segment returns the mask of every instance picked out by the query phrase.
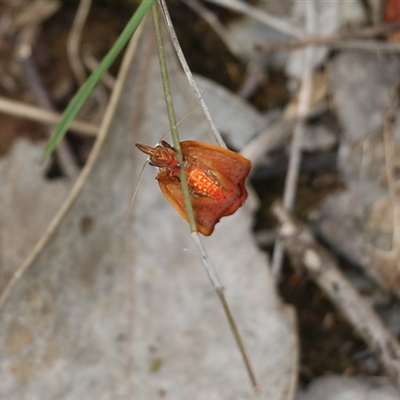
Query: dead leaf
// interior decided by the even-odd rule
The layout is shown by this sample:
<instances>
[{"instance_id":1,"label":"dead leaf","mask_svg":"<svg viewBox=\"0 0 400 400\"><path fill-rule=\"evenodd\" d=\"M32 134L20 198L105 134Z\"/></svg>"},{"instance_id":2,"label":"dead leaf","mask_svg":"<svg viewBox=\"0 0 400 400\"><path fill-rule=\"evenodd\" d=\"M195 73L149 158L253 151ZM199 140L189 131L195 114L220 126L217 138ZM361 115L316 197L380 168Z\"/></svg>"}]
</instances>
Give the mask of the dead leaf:
<instances>
[{"instance_id":1,"label":"dead leaf","mask_svg":"<svg viewBox=\"0 0 400 400\"><path fill-rule=\"evenodd\" d=\"M318 400L322 399L327 400L346 400L350 399L365 400L397 400L399 397L399 393L394 387L384 380L380 379L373 379L332 376L333 377L322 377L314 380L307 389L301 392L296 399L299 400Z\"/></svg>"},{"instance_id":2,"label":"dead leaf","mask_svg":"<svg viewBox=\"0 0 400 400\"><path fill-rule=\"evenodd\" d=\"M133 60L126 57L99 135L87 165L57 218L54 230L8 298L0 315L0 398L38 398L103 399L132 398L145 400L166 397L177 399L255 399L225 317L203 270L199 257L190 239L189 228L158 190L154 170L146 168L132 213L127 223L121 228L139 171L144 159L139 151L134 152L134 142L155 144L168 127L152 33L145 29ZM261 399L293 399L295 387L298 355L293 310L282 305L276 295L265 257L256 247L250 232L252 210L246 205L231 218L224 218L211 236L205 240L207 249L226 288L226 295L236 318L261 388ZM187 118L181 126L182 139L201 139ZM171 79L174 88L178 89L182 79L173 72ZM188 104L177 89L174 99L188 108Z\"/></svg>"},{"instance_id":3,"label":"dead leaf","mask_svg":"<svg viewBox=\"0 0 400 400\"><path fill-rule=\"evenodd\" d=\"M0 160L0 175L1 187L0 194L1 216L0 244L1 248L0 271L0 294L13 274L32 250L35 244L44 233L46 228L66 197L73 182L66 179L49 180L45 178L45 171L39 167L45 144L34 144L25 139L21 139L14 146L8 155Z\"/></svg>"},{"instance_id":4,"label":"dead leaf","mask_svg":"<svg viewBox=\"0 0 400 400\"><path fill-rule=\"evenodd\" d=\"M397 138L400 126L393 125L392 137L388 146L385 142L385 132L383 125L385 113L392 108L394 90L400 70L399 58L388 56L385 60L376 58L375 55L358 52L345 52L334 59L329 68L331 87L339 118L343 128L343 137L339 152L339 166L343 173L347 187L356 195L359 206L359 221L365 242L365 249L375 271L372 275L386 289L399 295L400 291L399 247L400 242L397 230L399 225L398 194L394 181L390 184L387 171L396 176L398 168L398 157L400 152ZM391 160L386 159L393 152ZM393 110L394 115L399 111Z\"/></svg>"}]
</instances>

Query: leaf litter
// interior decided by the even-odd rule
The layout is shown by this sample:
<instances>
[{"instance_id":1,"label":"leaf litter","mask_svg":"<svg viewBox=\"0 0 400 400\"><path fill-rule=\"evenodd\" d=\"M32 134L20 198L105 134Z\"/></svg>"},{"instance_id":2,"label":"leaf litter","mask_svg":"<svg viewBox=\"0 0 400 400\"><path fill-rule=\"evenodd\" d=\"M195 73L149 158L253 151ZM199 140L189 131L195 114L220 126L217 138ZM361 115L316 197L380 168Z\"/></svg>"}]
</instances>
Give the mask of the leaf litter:
<instances>
[{"instance_id":1,"label":"leaf litter","mask_svg":"<svg viewBox=\"0 0 400 400\"><path fill-rule=\"evenodd\" d=\"M15 289L7 303L16 307L5 316L10 328L7 345L8 377L32 384L44 399L44 382L37 379L47 367L57 384L55 397L78 398L89 389L88 381L94 382L99 394L119 393L123 398L135 393L145 376L148 391L145 398L169 396L184 387L189 398L204 398L202 389L207 388L206 398L217 398L222 392L207 382L223 382L224 377L244 376L239 359L235 370L231 362L238 349L216 348L209 335L219 344L231 341L231 333L215 329L225 321L223 315L211 316L220 311L191 244L187 239L187 228L171 208L158 212L164 200L158 190L153 173L146 171L135 207L127 225L119 228L140 166L136 155L120 156L131 151L135 141L154 145L167 128L166 118L153 123L139 116L148 103L131 104L133 98L152 98L136 85L123 101L131 105L128 111L118 110L110 129L113 136L122 138L121 126L139 133L137 138L123 139L116 158L108 139L88 170L89 177L78 196L72 208L64 206L64 219L57 222L55 231ZM331 195L314 214L314 225L336 252L365 270L379 282L378 270L384 268L392 254L386 243L392 237L394 201L388 201L388 189L395 193L394 186L388 188L385 170L397 168L388 159L389 152L385 151L381 128L382 116L391 104L390 92L396 78L396 56L380 58L366 53L342 51L340 42L331 45L339 50L328 62L330 81L327 85L336 107L330 114L338 114L343 136L338 136L338 128L330 125L317 113L308 129L308 152L313 152L325 145L331 148L335 143L335 134L340 139L339 156L346 185L352 190ZM254 324L265 328L267 340L275 341L275 331L282 332L270 320L288 321L287 330L293 335L293 320L285 307L277 318L276 310L265 320L256 300L246 294L270 279L267 272L260 273L254 265L266 261L246 243L254 239L243 236L243 226L250 226L249 216L257 202L252 195L249 202L234 216L221 222L206 245L216 249L211 258L217 266L240 324L247 326L245 335L251 351L273 365L267 379L281 378L280 385L268 385L285 398L292 398L297 374L296 363L297 353L285 356L295 348L293 336L285 336L287 346L274 352L253 350L256 339ZM301 400L319 398L321 391L330 398L374 396L384 399L397 395L384 379L370 383L367 379L337 378L334 384L323 378L311 382L309 389L301 392ZM240 149L263 128L264 119L241 105L213 116L225 115L218 124L232 146ZM204 124L196 109L181 125L184 139L208 140L196 132ZM353 279L352 283L361 290L368 301L382 306L382 295L370 286L366 295L364 283ZM163 97L158 93L149 103L157 115L163 112ZM193 375L185 374L193 365L190 360L206 360ZM383 374L369 354L370 374ZM227 100L216 99L211 111L232 100L228 93ZM188 97L176 98L183 106L181 116L188 110ZM267 299L275 300L274 284L268 285ZM233 135L237 122L253 121ZM302 365L301 374L313 378L313 371ZM203 97L213 92L216 86L208 82ZM319 335L319 343L311 351L329 344ZM330 313L321 321L323 330L332 318ZM342 69L343 74L334 81L332 71ZM285 142L281 137L273 147L270 141L266 148L275 148ZM368 233L375 231L373 237L365 234L365 215L368 219ZM342 354L348 344L339 342L338 353ZM320 144L317 140L324 131L330 133ZM388 48L390 44L381 40L376 48ZM256 311L248 315L240 308L246 306ZM104 174L107 189L101 185L100 171ZM33 364L41 366L32 379ZM338 28L336 7L332 25ZM351 366L346 366L344 373L355 374ZM104 359L110 365L109 371L103 371ZM214 362L216 354L221 362L218 369ZM383 308L380 315L391 324ZM189 357L173 358L185 351ZM365 246L365 238L377 249ZM397 128L395 124L392 132L396 142ZM293 89L298 83L292 79L289 86ZM28 251L29 246L11 243ZM242 263L235 278L236 263ZM243 109L247 109L240 118L236 114ZM360 45L346 39L347 45ZM318 7L317 20L323 17ZM148 259L142 255L141 249L146 250ZM164 285L156 285L159 276ZM202 299L205 310L197 304ZM252 314L257 321L248 322ZM229 232L217 238L226 228ZM231 386L230 382L224 381L223 386ZM393 307L388 314L396 315ZM325 370L331 371L329 361ZM150 130L155 136L146 136ZM66 284L60 287L59 279Z\"/></svg>"},{"instance_id":2,"label":"leaf litter","mask_svg":"<svg viewBox=\"0 0 400 400\"><path fill-rule=\"evenodd\" d=\"M159 193L152 169L145 170L132 214L127 223L121 228L142 158L134 152L134 142L157 143L167 124L158 73L158 62L149 51L150 34L146 32L141 38L129 71L121 73L99 137L89 160L75 186L54 230L6 301L0 314L1 397L40 399L59 397L67 399L86 398L156 398L169 395L176 399L199 398L254 398L239 355L221 309L201 267L199 256L192 247L188 226ZM246 204L236 215L219 223L214 235L206 241L206 246L226 288L226 295L236 317L264 396L279 399L293 397L297 353L291 309L282 306L276 296L265 258L256 247L250 232L252 209ZM190 138L201 139L194 126L190 126ZM181 136L188 137L182 125Z\"/></svg>"}]
</instances>

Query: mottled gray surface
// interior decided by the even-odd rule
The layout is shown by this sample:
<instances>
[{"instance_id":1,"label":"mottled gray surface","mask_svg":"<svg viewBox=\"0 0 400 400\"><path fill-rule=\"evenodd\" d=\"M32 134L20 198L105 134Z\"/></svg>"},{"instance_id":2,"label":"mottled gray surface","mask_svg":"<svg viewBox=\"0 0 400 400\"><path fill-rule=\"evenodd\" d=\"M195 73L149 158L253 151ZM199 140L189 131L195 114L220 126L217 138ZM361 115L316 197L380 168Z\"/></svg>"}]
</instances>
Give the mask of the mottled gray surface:
<instances>
[{"instance_id":1,"label":"mottled gray surface","mask_svg":"<svg viewBox=\"0 0 400 400\"><path fill-rule=\"evenodd\" d=\"M308 388L300 392L295 400L382 400L398 400L400 397L400 393L384 379L362 378L332 376L319 378L312 381Z\"/></svg>"},{"instance_id":2,"label":"mottled gray surface","mask_svg":"<svg viewBox=\"0 0 400 400\"><path fill-rule=\"evenodd\" d=\"M395 104L400 72L400 58L395 55L381 55L365 52L348 51L336 56L328 68L334 102L342 129L341 141L338 155L339 167L343 175L346 187L356 198L359 210L358 225L360 229L354 231L354 235L360 235L377 279L386 289L399 295L400 291L399 258L399 245L396 230L399 224L395 216L399 215L398 210L397 170L400 151L399 141L400 135L400 122L398 117L393 126L387 126L386 144L384 140L383 122L387 113ZM388 171L393 179L388 180ZM360 259L359 264L363 265L364 261ZM341 224L333 219L333 223ZM393 157L388 156L393 152Z\"/></svg>"},{"instance_id":3,"label":"mottled gray surface","mask_svg":"<svg viewBox=\"0 0 400 400\"><path fill-rule=\"evenodd\" d=\"M131 66L106 140L83 189L50 240L12 292L0 314L0 398L9 400L154 399L249 399L254 397L237 349L218 301L208 281L190 237L187 225L162 195L154 178L156 171L150 167L145 170L132 213L125 225L121 228L138 174L145 157L134 148L134 142L155 144L167 129L164 100L160 91L158 61L151 56L154 50L151 36L145 35ZM250 230L253 210L247 204L233 216L222 221L205 244L226 288L226 295L236 317L261 387L260 398L287 399L295 381L297 352L292 313L277 301L265 256L256 249ZM183 138L199 138L187 119L180 130ZM191 106L183 99L185 112ZM254 133L239 131L240 136ZM180 86L172 79L175 89Z\"/></svg>"},{"instance_id":4,"label":"mottled gray surface","mask_svg":"<svg viewBox=\"0 0 400 400\"><path fill-rule=\"evenodd\" d=\"M382 128L383 114L393 103L392 90L397 81L400 74L400 59L396 56L387 55L377 56L376 54L367 52L345 51L335 57L329 65L329 78L334 102L339 119L343 129L342 139L346 142L351 144Z\"/></svg>"},{"instance_id":5,"label":"mottled gray surface","mask_svg":"<svg viewBox=\"0 0 400 400\"><path fill-rule=\"evenodd\" d=\"M73 182L67 179L58 179L50 181L45 177L45 168L40 168L39 164L43 154L44 144L33 143L24 138L15 143L9 154L0 159L0 294L13 274L32 250L35 244L44 233L51 220L65 199L71 188Z\"/></svg>"}]
</instances>

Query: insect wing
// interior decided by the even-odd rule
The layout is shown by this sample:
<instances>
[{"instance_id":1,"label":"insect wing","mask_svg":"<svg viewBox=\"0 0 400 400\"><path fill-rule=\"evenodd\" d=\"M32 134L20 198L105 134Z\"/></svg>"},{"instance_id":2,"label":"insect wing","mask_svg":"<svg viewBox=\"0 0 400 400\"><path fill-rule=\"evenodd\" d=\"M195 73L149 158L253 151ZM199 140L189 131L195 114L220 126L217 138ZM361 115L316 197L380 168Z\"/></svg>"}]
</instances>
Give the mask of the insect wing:
<instances>
[{"instance_id":1,"label":"insect wing","mask_svg":"<svg viewBox=\"0 0 400 400\"><path fill-rule=\"evenodd\" d=\"M229 181L233 184L238 185L244 188L244 181L250 171L251 165L250 161L237 153L219 146L193 141L182 141L181 145L184 158L194 162L193 159L194 159L203 164L217 175L221 183L225 186L229 186Z\"/></svg>"},{"instance_id":2,"label":"insect wing","mask_svg":"<svg viewBox=\"0 0 400 400\"><path fill-rule=\"evenodd\" d=\"M198 229L201 233L207 236L211 234L215 225L221 218L232 214L243 204L247 197L247 192L244 185L244 181L250 170L250 161L235 152L213 145L192 141L185 141L181 143L183 155L188 164L194 165L203 170L210 170L216 178L223 189L223 196L217 200L209 197L203 197L191 196L194 213ZM179 180L163 179L159 179L160 188L165 196L177 210L183 218L187 220L187 216L181 186Z\"/></svg>"},{"instance_id":3,"label":"insect wing","mask_svg":"<svg viewBox=\"0 0 400 400\"><path fill-rule=\"evenodd\" d=\"M210 198L197 198L191 195L191 198L194 214L198 230L203 234L207 236L211 234L213 231L215 225L223 216L232 215L242 203L239 204L237 200L233 202L230 196L222 200L216 201ZM185 220L188 220L182 191L180 182L177 180L172 181L159 181L159 185L161 190L165 196Z\"/></svg>"}]
</instances>

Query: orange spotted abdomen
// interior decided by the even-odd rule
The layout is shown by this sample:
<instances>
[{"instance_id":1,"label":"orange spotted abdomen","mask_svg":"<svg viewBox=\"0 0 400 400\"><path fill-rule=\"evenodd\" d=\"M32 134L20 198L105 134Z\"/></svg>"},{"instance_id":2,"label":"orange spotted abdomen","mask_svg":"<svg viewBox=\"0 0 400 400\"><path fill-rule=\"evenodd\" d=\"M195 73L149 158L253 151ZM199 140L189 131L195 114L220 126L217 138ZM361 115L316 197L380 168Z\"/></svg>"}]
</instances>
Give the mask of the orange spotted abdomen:
<instances>
[{"instance_id":1,"label":"orange spotted abdomen","mask_svg":"<svg viewBox=\"0 0 400 400\"><path fill-rule=\"evenodd\" d=\"M216 179L209 175L203 170L197 167L187 168L187 179L189 188L193 195L205 196L210 197L217 200L222 199L224 195L223 191Z\"/></svg>"}]
</instances>

